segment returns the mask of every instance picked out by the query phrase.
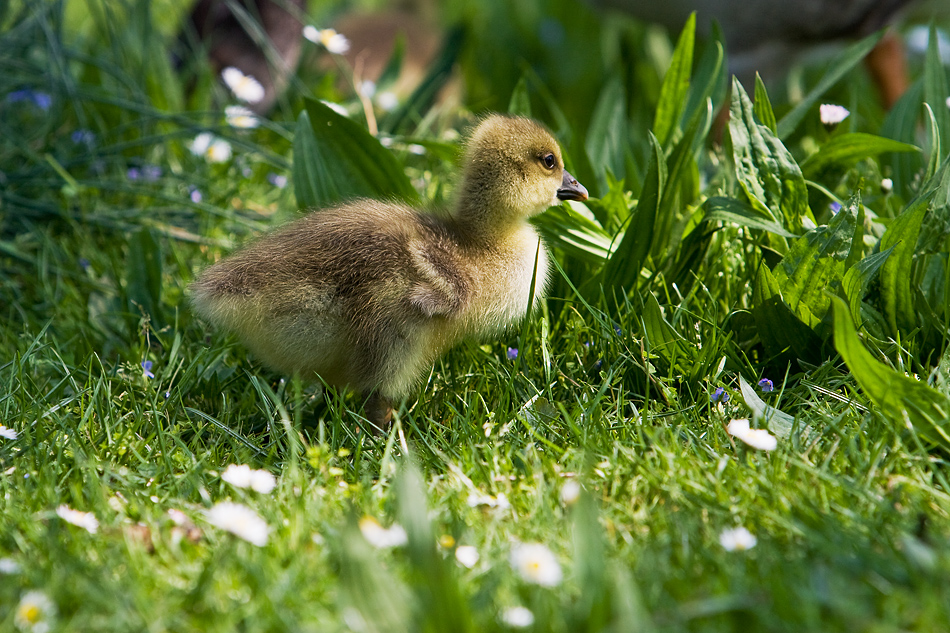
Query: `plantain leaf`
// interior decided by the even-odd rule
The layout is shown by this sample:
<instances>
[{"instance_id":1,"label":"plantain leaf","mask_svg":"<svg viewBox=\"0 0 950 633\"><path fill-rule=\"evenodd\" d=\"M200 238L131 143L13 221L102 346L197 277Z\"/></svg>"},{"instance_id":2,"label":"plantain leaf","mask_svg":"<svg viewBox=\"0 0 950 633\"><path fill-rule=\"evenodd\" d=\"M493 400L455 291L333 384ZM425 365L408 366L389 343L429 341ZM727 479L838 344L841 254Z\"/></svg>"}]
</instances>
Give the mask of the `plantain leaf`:
<instances>
[{"instance_id":1,"label":"plantain leaf","mask_svg":"<svg viewBox=\"0 0 950 633\"><path fill-rule=\"evenodd\" d=\"M695 118L705 115L706 101L714 99L717 88L723 81L723 62L724 56L722 44L717 41L713 40L708 42L703 54L700 59L690 85L689 95L684 110L682 120L687 128L692 125Z\"/></svg>"},{"instance_id":2,"label":"plantain leaf","mask_svg":"<svg viewBox=\"0 0 950 633\"><path fill-rule=\"evenodd\" d=\"M913 145L866 133L849 133L836 136L827 142L815 153L802 162L801 167L804 177L810 180L815 180L823 172L833 167L840 169L849 167L861 160L870 156L891 152L920 152L920 148Z\"/></svg>"},{"instance_id":3,"label":"plantain leaf","mask_svg":"<svg viewBox=\"0 0 950 633\"><path fill-rule=\"evenodd\" d=\"M769 429L780 439L787 440L791 435L794 428L795 418L788 414L764 402L758 395L749 383L740 375L739 378L740 392L745 403L753 412L754 418L763 420ZM811 430L806 424L802 429L806 436L811 434Z\"/></svg>"},{"instance_id":4,"label":"plantain leaf","mask_svg":"<svg viewBox=\"0 0 950 633\"><path fill-rule=\"evenodd\" d=\"M754 100L754 113L760 122L768 128L773 134L777 134L777 125L774 113L767 92L766 88L758 72L755 77Z\"/></svg>"},{"instance_id":5,"label":"plantain leaf","mask_svg":"<svg viewBox=\"0 0 950 633\"><path fill-rule=\"evenodd\" d=\"M656 297L651 293L646 293L642 315L645 338L645 344L649 343L649 351L656 354L671 368L675 368L685 374L694 363L696 355L696 348L687 342L665 319Z\"/></svg>"},{"instance_id":6,"label":"plantain leaf","mask_svg":"<svg viewBox=\"0 0 950 633\"><path fill-rule=\"evenodd\" d=\"M321 208L355 197L398 198L411 203L418 200L418 195L393 154L357 123L341 115L317 100L306 99L306 109L298 119L294 142L294 158L293 179L298 206Z\"/></svg>"},{"instance_id":7,"label":"plantain leaf","mask_svg":"<svg viewBox=\"0 0 950 633\"><path fill-rule=\"evenodd\" d=\"M942 446L946 451L950 448L950 398L924 383L901 373L876 360L860 342L850 317L848 308L841 299L835 298L833 311L834 317L834 345L862 390L897 429L909 428L930 442Z\"/></svg>"},{"instance_id":8,"label":"plantain leaf","mask_svg":"<svg viewBox=\"0 0 950 633\"><path fill-rule=\"evenodd\" d=\"M866 294L870 283L894 250L893 246L883 251L872 254L856 263L852 268L848 269L842 280L841 285L851 313L852 318L855 324L859 324L863 321L861 308L863 299Z\"/></svg>"},{"instance_id":9,"label":"plantain leaf","mask_svg":"<svg viewBox=\"0 0 950 633\"><path fill-rule=\"evenodd\" d=\"M626 146L627 140L626 107L626 98L623 85L618 77L613 77L604 87L595 107L585 142L585 149L594 171L598 174L600 190L607 191L607 185L605 171L609 170L612 176L621 177L625 171Z\"/></svg>"},{"instance_id":10,"label":"plantain leaf","mask_svg":"<svg viewBox=\"0 0 950 633\"><path fill-rule=\"evenodd\" d=\"M681 32L661 87L654 120L653 132L661 145L665 146L675 131L682 113L689 89L689 81L692 69L696 23L696 15L693 11L687 20Z\"/></svg>"},{"instance_id":11,"label":"plantain leaf","mask_svg":"<svg viewBox=\"0 0 950 633\"><path fill-rule=\"evenodd\" d=\"M636 208L631 215L628 227L619 243L610 255L604 270L604 282L606 288L621 288L628 292L636 287L639 275L650 249L656 221L656 214L665 183L665 161L662 155L662 149L653 134L648 132L652 150L646 173L643 189Z\"/></svg>"},{"instance_id":12,"label":"plantain leaf","mask_svg":"<svg viewBox=\"0 0 950 633\"><path fill-rule=\"evenodd\" d=\"M788 360L795 359L813 359L820 356L822 342L815 332L799 319L784 301L778 284L767 267L763 264L759 268L753 292L753 315L759 335L766 350L770 357Z\"/></svg>"},{"instance_id":13,"label":"plantain leaf","mask_svg":"<svg viewBox=\"0 0 950 633\"><path fill-rule=\"evenodd\" d=\"M753 105L738 80L734 78L732 101L730 109L729 136L737 179L753 207L762 211L772 219L781 223L786 229L794 232L801 229L803 217L809 214L806 184L800 169L790 153L769 128L755 121Z\"/></svg>"},{"instance_id":14,"label":"plantain leaf","mask_svg":"<svg viewBox=\"0 0 950 633\"><path fill-rule=\"evenodd\" d=\"M162 253L161 248L150 228L144 227L133 234L129 242L129 250L126 273L126 293L130 313L137 316L143 313L149 316L154 327L158 330L165 325L161 302L162 288Z\"/></svg>"},{"instance_id":15,"label":"plantain leaf","mask_svg":"<svg viewBox=\"0 0 950 633\"><path fill-rule=\"evenodd\" d=\"M778 223L771 219L764 217L758 210L743 202L732 198L722 197L713 197L706 200L702 206L705 213L704 220L709 221L720 221L765 231L789 238L797 237L797 235L788 231Z\"/></svg>"},{"instance_id":16,"label":"plantain leaf","mask_svg":"<svg viewBox=\"0 0 950 633\"><path fill-rule=\"evenodd\" d=\"M918 197L888 228L881 240L880 247L881 251L893 248L893 253L884 264L881 273L881 289L884 314L891 335L896 337L907 334L916 327L917 321L912 299L912 263L922 221L927 210L929 197Z\"/></svg>"},{"instance_id":17,"label":"plantain leaf","mask_svg":"<svg viewBox=\"0 0 950 633\"><path fill-rule=\"evenodd\" d=\"M920 103L923 98L923 85L921 80L915 81L891 109L881 128L881 136L909 143L915 143ZM902 153L888 156L885 163L890 169L895 186L895 192L909 200L912 195L912 190L915 185L915 178L923 163L922 154L910 154Z\"/></svg>"},{"instance_id":18,"label":"plantain leaf","mask_svg":"<svg viewBox=\"0 0 950 633\"><path fill-rule=\"evenodd\" d=\"M950 147L950 110L947 106L947 100L950 96L946 72L939 48L939 38L935 25L931 24L928 41L928 48L925 56L923 84L924 88L924 101L930 112L934 131L931 162L934 167L933 174L943 156L941 150Z\"/></svg>"},{"instance_id":19,"label":"plantain leaf","mask_svg":"<svg viewBox=\"0 0 950 633\"><path fill-rule=\"evenodd\" d=\"M566 203L551 208L536 217L533 221L550 247L562 250L571 255L597 265L602 265L610 253L611 241L610 235L592 217L588 217L582 204L578 203Z\"/></svg>"},{"instance_id":20,"label":"plantain leaf","mask_svg":"<svg viewBox=\"0 0 950 633\"><path fill-rule=\"evenodd\" d=\"M778 132L777 136L781 139L786 139L792 134L806 115L822 96L828 90L865 58L883 36L883 30L865 38L847 48L827 65L829 70L803 100L785 115L778 123L777 128Z\"/></svg>"}]
</instances>

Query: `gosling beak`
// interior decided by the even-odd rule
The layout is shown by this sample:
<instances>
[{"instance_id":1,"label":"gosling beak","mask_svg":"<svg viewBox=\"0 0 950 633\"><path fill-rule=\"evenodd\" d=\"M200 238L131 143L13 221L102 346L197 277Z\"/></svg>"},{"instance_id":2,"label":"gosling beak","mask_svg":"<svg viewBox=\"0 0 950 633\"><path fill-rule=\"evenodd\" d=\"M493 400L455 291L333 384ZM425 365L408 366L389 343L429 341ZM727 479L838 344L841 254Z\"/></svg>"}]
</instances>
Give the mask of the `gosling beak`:
<instances>
[{"instance_id":1,"label":"gosling beak","mask_svg":"<svg viewBox=\"0 0 950 633\"><path fill-rule=\"evenodd\" d=\"M585 187L578 182L567 170L564 169L561 187L557 191L557 198L561 200L577 200L579 201L588 199L588 192Z\"/></svg>"}]
</instances>

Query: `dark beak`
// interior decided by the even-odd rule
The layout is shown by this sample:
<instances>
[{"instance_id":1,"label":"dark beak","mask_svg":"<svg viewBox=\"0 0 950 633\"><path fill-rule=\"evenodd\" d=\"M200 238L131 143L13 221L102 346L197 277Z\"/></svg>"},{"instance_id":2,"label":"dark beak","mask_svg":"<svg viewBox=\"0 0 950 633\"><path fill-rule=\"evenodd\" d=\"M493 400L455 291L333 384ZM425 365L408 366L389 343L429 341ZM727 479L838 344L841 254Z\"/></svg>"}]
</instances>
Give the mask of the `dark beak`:
<instances>
[{"instance_id":1,"label":"dark beak","mask_svg":"<svg viewBox=\"0 0 950 633\"><path fill-rule=\"evenodd\" d=\"M564 169L561 187L557 191L557 198L561 200L576 200L580 201L588 199L588 192L585 187L578 182L570 173Z\"/></svg>"}]
</instances>

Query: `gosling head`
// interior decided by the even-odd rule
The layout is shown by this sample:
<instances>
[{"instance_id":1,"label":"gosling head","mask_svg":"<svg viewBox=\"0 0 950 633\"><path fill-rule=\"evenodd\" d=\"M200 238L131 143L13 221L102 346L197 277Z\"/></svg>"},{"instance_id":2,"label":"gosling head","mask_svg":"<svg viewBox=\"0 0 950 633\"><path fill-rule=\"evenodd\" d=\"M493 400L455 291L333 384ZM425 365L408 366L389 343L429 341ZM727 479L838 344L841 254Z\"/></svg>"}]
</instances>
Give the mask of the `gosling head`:
<instances>
[{"instance_id":1,"label":"gosling head","mask_svg":"<svg viewBox=\"0 0 950 633\"><path fill-rule=\"evenodd\" d=\"M561 200L583 200L588 198L587 190L565 170L559 146L549 132L539 124L529 118L492 115L483 120L473 132L467 144L457 212L460 218L473 219L477 216L495 222L516 221L539 213Z\"/></svg>"}]
</instances>

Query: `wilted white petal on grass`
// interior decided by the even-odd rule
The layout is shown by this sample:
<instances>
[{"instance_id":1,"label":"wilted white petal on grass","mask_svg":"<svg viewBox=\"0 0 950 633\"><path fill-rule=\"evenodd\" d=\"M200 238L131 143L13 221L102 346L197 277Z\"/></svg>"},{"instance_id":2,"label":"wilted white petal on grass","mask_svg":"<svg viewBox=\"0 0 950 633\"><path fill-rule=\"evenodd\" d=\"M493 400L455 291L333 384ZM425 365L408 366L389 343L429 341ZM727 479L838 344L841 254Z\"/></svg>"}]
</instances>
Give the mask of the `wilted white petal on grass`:
<instances>
[{"instance_id":1,"label":"wilted white petal on grass","mask_svg":"<svg viewBox=\"0 0 950 633\"><path fill-rule=\"evenodd\" d=\"M743 551L753 548L757 543L756 537L744 527L736 527L738 528L726 529L720 535L719 540L722 547L728 551Z\"/></svg>"},{"instance_id":2,"label":"wilted white petal on grass","mask_svg":"<svg viewBox=\"0 0 950 633\"><path fill-rule=\"evenodd\" d=\"M21 567L18 562L11 558L6 557L4 558L0 558L0 574L9 575L17 574L21 571Z\"/></svg>"},{"instance_id":3,"label":"wilted white petal on grass","mask_svg":"<svg viewBox=\"0 0 950 633\"><path fill-rule=\"evenodd\" d=\"M534 616L532 611L522 606L508 607L501 615L501 621L506 625L513 628L526 628L531 626L534 622Z\"/></svg>"},{"instance_id":4,"label":"wilted white petal on grass","mask_svg":"<svg viewBox=\"0 0 950 633\"><path fill-rule=\"evenodd\" d=\"M11 440L16 440L19 434L14 430L10 428L0 425L0 437L2 437Z\"/></svg>"},{"instance_id":5,"label":"wilted white petal on grass","mask_svg":"<svg viewBox=\"0 0 950 633\"><path fill-rule=\"evenodd\" d=\"M459 545L455 551L455 556L458 562L465 567L470 569L476 565L480 557L480 556L476 548L470 545Z\"/></svg>"},{"instance_id":6,"label":"wilted white petal on grass","mask_svg":"<svg viewBox=\"0 0 950 633\"><path fill-rule=\"evenodd\" d=\"M222 71L221 76L225 83L237 98L249 103L258 103L264 98L265 92L264 88L253 76L247 75L237 68L233 67L227 67Z\"/></svg>"},{"instance_id":7,"label":"wilted white petal on grass","mask_svg":"<svg viewBox=\"0 0 950 633\"><path fill-rule=\"evenodd\" d=\"M271 473L265 470L258 470L252 469L247 465L242 465L230 464L221 475L222 479L230 484L240 488L250 488L258 492L265 494L270 493L276 486L276 479Z\"/></svg>"},{"instance_id":8,"label":"wilted white petal on grass","mask_svg":"<svg viewBox=\"0 0 950 633\"><path fill-rule=\"evenodd\" d=\"M375 518L367 516L362 518L359 522L359 527L365 539L373 546L379 548L388 548L400 546L406 544L408 539L405 530L399 524L394 524L388 528L383 528Z\"/></svg>"},{"instance_id":9,"label":"wilted white petal on grass","mask_svg":"<svg viewBox=\"0 0 950 633\"><path fill-rule=\"evenodd\" d=\"M220 502L210 509L207 514L208 522L218 528L223 529L257 546L264 546L268 541L270 528L264 520L253 510L244 505L231 502Z\"/></svg>"},{"instance_id":10,"label":"wilted white petal on grass","mask_svg":"<svg viewBox=\"0 0 950 633\"><path fill-rule=\"evenodd\" d=\"M99 523L95 515L89 512L85 512L72 509L65 505L61 505L56 509L56 514L62 519L67 522L82 528L93 534L98 532Z\"/></svg>"},{"instance_id":11,"label":"wilted white petal on grass","mask_svg":"<svg viewBox=\"0 0 950 633\"><path fill-rule=\"evenodd\" d=\"M51 628L56 616L56 607L52 600L43 592L38 590L33 590L24 594L18 603L14 617L14 624L21 631L32 633L47 633Z\"/></svg>"},{"instance_id":12,"label":"wilted white petal on grass","mask_svg":"<svg viewBox=\"0 0 950 633\"><path fill-rule=\"evenodd\" d=\"M822 104L819 108L820 119L822 123L827 126L836 126L850 115L850 111L846 108L842 106L834 104Z\"/></svg>"},{"instance_id":13,"label":"wilted white petal on grass","mask_svg":"<svg viewBox=\"0 0 950 633\"><path fill-rule=\"evenodd\" d=\"M227 123L231 126L236 128L249 129L258 127L260 122L257 116L249 109L243 106L235 105L225 107L225 114Z\"/></svg>"},{"instance_id":14,"label":"wilted white petal on grass","mask_svg":"<svg viewBox=\"0 0 950 633\"><path fill-rule=\"evenodd\" d=\"M538 543L517 543L512 546L510 557L510 562L512 566L526 582L548 587L557 586L562 581L563 575L560 565L552 552L545 545Z\"/></svg>"},{"instance_id":15,"label":"wilted white petal on grass","mask_svg":"<svg viewBox=\"0 0 950 633\"><path fill-rule=\"evenodd\" d=\"M726 429L729 434L739 439L746 444L756 449L768 451L774 450L777 446L777 439L764 429L751 429L750 424L748 419L734 419L728 424Z\"/></svg>"}]
</instances>

